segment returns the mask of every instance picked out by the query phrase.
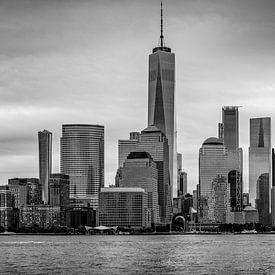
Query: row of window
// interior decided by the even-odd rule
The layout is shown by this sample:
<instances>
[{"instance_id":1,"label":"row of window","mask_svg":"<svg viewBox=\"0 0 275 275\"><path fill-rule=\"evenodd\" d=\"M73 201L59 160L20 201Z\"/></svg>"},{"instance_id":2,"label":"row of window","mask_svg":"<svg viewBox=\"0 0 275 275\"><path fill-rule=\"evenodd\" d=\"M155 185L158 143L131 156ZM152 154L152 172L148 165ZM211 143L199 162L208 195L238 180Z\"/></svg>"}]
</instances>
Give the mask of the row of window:
<instances>
[{"instance_id":1,"label":"row of window","mask_svg":"<svg viewBox=\"0 0 275 275\"><path fill-rule=\"evenodd\" d=\"M166 69L162 69L161 72L161 79L164 80L170 81L174 81L175 77L174 71L172 70ZM156 80L157 76L157 71L155 70L149 72L149 81L153 81Z\"/></svg>"}]
</instances>

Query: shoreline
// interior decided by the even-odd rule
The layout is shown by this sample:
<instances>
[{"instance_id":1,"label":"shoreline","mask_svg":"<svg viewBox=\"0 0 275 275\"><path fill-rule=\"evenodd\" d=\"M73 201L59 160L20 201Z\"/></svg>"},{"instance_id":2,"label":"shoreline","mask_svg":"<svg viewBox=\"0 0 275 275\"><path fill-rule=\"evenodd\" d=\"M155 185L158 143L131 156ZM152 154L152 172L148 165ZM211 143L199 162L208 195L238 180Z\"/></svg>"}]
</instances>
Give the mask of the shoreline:
<instances>
[{"instance_id":1,"label":"shoreline","mask_svg":"<svg viewBox=\"0 0 275 275\"><path fill-rule=\"evenodd\" d=\"M12 236L25 235L50 236L97 236L95 235L104 236L133 236L140 235L138 236L145 235L260 235L258 234L263 235L271 234L269 235L275 234L275 231L271 231L267 232L244 232L246 233L238 232L162 232L144 233L124 234L76 234L56 233L18 233L10 232L0 233L0 236Z\"/></svg>"}]
</instances>

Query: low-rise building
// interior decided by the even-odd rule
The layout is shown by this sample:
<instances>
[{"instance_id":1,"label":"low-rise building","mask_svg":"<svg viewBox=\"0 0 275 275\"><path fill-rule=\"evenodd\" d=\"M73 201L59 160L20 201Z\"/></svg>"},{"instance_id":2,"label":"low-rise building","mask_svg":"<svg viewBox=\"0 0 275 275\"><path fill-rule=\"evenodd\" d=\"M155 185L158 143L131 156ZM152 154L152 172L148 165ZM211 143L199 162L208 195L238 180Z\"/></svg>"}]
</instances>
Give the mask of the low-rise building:
<instances>
[{"instance_id":1,"label":"low-rise building","mask_svg":"<svg viewBox=\"0 0 275 275\"><path fill-rule=\"evenodd\" d=\"M31 227L36 226L42 228L46 228L52 226L60 226L60 207L56 206L44 205L27 205L20 207L20 227Z\"/></svg>"},{"instance_id":2,"label":"low-rise building","mask_svg":"<svg viewBox=\"0 0 275 275\"><path fill-rule=\"evenodd\" d=\"M144 189L140 188L128 187L117 187L115 188L102 188L99 197L99 225L108 226L116 226L138 228L147 227L151 227L151 209L148 208L148 196Z\"/></svg>"}]
</instances>

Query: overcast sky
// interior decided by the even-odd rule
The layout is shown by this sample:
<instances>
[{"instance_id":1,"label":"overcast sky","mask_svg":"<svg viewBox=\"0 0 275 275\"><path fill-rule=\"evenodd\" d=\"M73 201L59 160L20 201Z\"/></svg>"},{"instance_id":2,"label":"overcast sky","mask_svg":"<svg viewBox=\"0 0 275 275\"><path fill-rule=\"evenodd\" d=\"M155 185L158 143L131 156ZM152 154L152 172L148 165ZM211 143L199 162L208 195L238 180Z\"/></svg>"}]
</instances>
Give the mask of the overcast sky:
<instances>
[{"instance_id":1,"label":"overcast sky","mask_svg":"<svg viewBox=\"0 0 275 275\"><path fill-rule=\"evenodd\" d=\"M59 172L59 142L62 123L81 123L100 124L105 126L105 185L113 184L117 165L117 139L128 138L129 131L140 131L146 127L147 117L148 56L159 41L159 0L76 1L60 0L0 0L0 118L1 122L0 141L0 184L6 184L9 177L38 177L38 154L37 131L45 129L53 132L53 172ZM240 145L244 151L244 190L248 191L248 175L249 117L271 116L274 128L275 101L275 0L172 0L164 2L164 32L166 45L171 47L176 56L176 100L178 139L178 151L183 154L183 166L188 175L188 190L192 191L198 182L198 151L202 143L206 138L217 135L217 125L221 120L221 109L223 105L238 105L243 106L240 110Z\"/></svg>"}]
</instances>

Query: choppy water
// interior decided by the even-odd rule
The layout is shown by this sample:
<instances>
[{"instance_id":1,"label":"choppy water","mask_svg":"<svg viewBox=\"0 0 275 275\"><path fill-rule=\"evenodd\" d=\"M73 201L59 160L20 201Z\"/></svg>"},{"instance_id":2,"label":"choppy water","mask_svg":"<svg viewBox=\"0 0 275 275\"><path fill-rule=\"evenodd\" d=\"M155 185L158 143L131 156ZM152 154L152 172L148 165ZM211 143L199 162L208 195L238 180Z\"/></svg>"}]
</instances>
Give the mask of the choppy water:
<instances>
[{"instance_id":1,"label":"choppy water","mask_svg":"<svg viewBox=\"0 0 275 275\"><path fill-rule=\"evenodd\" d=\"M150 235L142 236L17 236L0 236L0 274L104 274L275 274L275 235L174 235L154 236Z\"/></svg>"}]
</instances>

